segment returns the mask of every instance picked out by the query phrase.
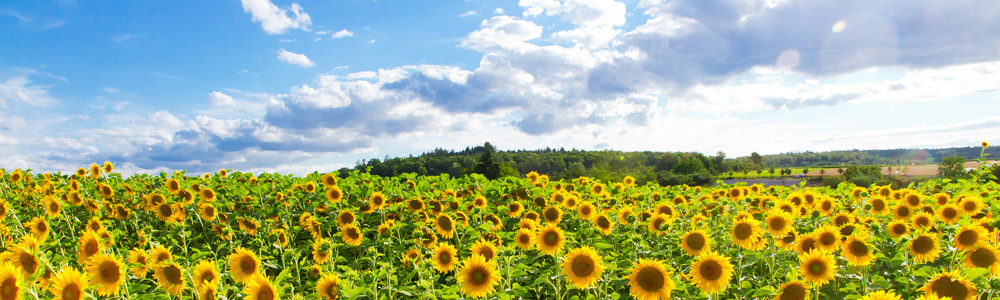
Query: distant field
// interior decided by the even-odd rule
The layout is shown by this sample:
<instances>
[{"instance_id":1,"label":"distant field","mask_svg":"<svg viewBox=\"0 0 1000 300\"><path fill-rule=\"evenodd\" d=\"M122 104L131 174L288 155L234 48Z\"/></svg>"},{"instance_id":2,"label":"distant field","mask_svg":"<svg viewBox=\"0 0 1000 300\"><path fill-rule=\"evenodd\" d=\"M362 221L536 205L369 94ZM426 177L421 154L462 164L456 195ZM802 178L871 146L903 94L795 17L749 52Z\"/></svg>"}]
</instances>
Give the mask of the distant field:
<instances>
[{"instance_id":1,"label":"distant field","mask_svg":"<svg viewBox=\"0 0 1000 300\"><path fill-rule=\"evenodd\" d=\"M933 176L937 175L938 169L938 164L924 164L920 165L910 165L892 166L882 167L882 175L888 175L911 176L915 177L920 176ZM804 175L808 177L831 176L839 175L838 168L835 167L831 168L809 168L809 172ZM772 174L765 172L758 174L752 172L747 174L739 173L734 173L732 177L736 179L775 178L784 177L789 177L789 176L772 175ZM792 174L790 177L795 177L803 174L804 168L791 168ZM965 163L965 168L976 168L980 166L978 162L973 161ZM986 162L989 164L995 164L1000 163L1000 161L995 160ZM719 177L729 177L724 174Z\"/></svg>"}]
</instances>

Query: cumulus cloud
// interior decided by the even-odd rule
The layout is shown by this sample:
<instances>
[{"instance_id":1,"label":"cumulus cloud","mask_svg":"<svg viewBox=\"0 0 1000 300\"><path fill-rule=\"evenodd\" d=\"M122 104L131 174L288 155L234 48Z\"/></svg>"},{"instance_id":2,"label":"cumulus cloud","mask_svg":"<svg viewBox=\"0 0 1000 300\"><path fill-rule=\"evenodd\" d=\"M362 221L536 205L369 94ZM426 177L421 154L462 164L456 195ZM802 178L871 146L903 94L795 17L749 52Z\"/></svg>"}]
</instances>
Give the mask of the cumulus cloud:
<instances>
[{"instance_id":1,"label":"cumulus cloud","mask_svg":"<svg viewBox=\"0 0 1000 300\"><path fill-rule=\"evenodd\" d=\"M306 55L292 52L286 50L282 48L278 50L277 54L278 54L277 58L281 61L285 63L296 65L305 68L311 68L315 66L315 63L309 59Z\"/></svg>"},{"instance_id":2,"label":"cumulus cloud","mask_svg":"<svg viewBox=\"0 0 1000 300\"><path fill-rule=\"evenodd\" d=\"M7 108L9 102L14 101L24 103L33 106L49 106L58 102L49 93L50 85L40 84L33 82L25 72L17 72L21 74L12 75L4 79L0 79L0 108ZM29 69L27 72L33 74L38 72Z\"/></svg>"},{"instance_id":3,"label":"cumulus cloud","mask_svg":"<svg viewBox=\"0 0 1000 300\"><path fill-rule=\"evenodd\" d=\"M332 34L332 38L336 38L353 37L354 35L355 34L351 31L346 29L342 29L342 30L336 32Z\"/></svg>"},{"instance_id":4,"label":"cumulus cloud","mask_svg":"<svg viewBox=\"0 0 1000 300\"><path fill-rule=\"evenodd\" d=\"M299 29L308 31L311 25L311 21L310 17L298 3L293 3L287 8L280 8L269 0L241 0L244 12L250 13L253 21L261 24L263 30L269 34L281 34L285 32L289 29Z\"/></svg>"},{"instance_id":5,"label":"cumulus cloud","mask_svg":"<svg viewBox=\"0 0 1000 300\"><path fill-rule=\"evenodd\" d=\"M236 102L233 97L224 93L218 91L214 91L209 94L209 103L213 106L229 106L236 107Z\"/></svg>"}]
</instances>

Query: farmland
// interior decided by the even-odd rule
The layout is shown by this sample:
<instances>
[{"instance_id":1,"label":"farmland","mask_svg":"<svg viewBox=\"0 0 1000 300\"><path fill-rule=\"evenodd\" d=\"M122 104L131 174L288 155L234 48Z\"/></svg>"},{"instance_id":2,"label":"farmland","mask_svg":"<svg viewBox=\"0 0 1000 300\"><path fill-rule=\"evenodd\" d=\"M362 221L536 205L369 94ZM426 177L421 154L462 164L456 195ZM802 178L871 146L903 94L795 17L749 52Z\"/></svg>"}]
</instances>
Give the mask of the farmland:
<instances>
[{"instance_id":1,"label":"farmland","mask_svg":"<svg viewBox=\"0 0 1000 300\"><path fill-rule=\"evenodd\" d=\"M386 178L355 171L350 174L311 174L304 177L276 174L252 174L225 170L193 177L180 172L121 177L108 162L69 175L35 174L19 170L4 172L2 185L3 261L0 271L3 299L78 299L82 296L136 299L294 299L337 298L410 299L414 298L569 299L718 299L747 298L765 299L860 298L882 291L908 299L936 295L962 299L993 296L1000 267L993 216L998 198L996 183L930 181L910 188L894 189L886 186L823 188L797 188L736 185L708 187L637 185L631 176L616 182L600 182L584 177L567 181L552 181L539 173L488 180L479 175L459 177L406 175Z\"/></svg>"}]
</instances>

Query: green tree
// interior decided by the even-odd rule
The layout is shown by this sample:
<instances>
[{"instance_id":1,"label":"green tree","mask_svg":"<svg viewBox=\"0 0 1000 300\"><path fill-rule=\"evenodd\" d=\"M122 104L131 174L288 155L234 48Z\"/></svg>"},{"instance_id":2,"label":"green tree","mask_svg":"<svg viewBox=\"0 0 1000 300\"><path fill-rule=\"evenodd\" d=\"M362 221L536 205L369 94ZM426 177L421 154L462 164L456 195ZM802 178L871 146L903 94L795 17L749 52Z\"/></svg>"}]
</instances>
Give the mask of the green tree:
<instances>
[{"instance_id":1,"label":"green tree","mask_svg":"<svg viewBox=\"0 0 1000 300\"><path fill-rule=\"evenodd\" d=\"M938 175L942 177L949 178L956 178L964 176L966 174L964 170L964 165L966 158L961 156L953 155L943 158L941 163L938 169Z\"/></svg>"},{"instance_id":2,"label":"green tree","mask_svg":"<svg viewBox=\"0 0 1000 300\"><path fill-rule=\"evenodd\" d=\"M478 161L473 170L474 173L478 173L484 175L487 179L494 180L501 176L501 168L499 164L494 161L493 156L495 150L493 146L487 141L483 147L487 149L481 155Z\"/></svg>"}]
</instances>

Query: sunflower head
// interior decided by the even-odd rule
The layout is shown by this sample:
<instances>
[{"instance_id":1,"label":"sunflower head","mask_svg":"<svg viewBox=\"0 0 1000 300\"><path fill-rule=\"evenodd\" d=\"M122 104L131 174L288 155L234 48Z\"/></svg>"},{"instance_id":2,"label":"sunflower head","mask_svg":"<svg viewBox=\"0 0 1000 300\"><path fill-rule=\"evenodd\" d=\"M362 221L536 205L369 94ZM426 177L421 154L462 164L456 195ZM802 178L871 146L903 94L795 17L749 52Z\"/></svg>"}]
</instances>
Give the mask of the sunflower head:
<instances>
[{"instance_id":1,"label":"sunflower head","mask_svg":"<svg viewBox=\"0 0 1000 300\"><path fill-rule=\"evenodd\" d=\"M496 269L496 263L492 261L488 261L483 257L475 254L466 260L458 272L456 280L460 284L462 293L467 296L472 297L483 297L493 293L495 290L495 286L501 279Z\"/></svg>"},{"instance_id":2,"label":"sunflower head","mask_svg":"<svg viewBox=\"0 0 1000 300\"><path fill-rule=\"evenodd\" d=\"M229 272L237 282L246 283L254 275L258 274L260 271L260 261L255 253L239 246L229 257Z\"/></svg>"},{"instance_id":3,"label":"sunflower head","mask_svg":"<svg viewBox=\"0 0 1000 300\"><path fill-rule=\"evenodd\" d=\"M91 278L88 284L98 287L97 291L101 295L105 296L116 295L119 293L119 289L126 276L122 262L117 258L113 256L105 254L100 254L91 258L85 269Z\"/></svg>"},{"instance_id":4,"label":"sunflower head","mask_svg":"<svg viewBox=\"0 0 1000 300\"><path fill-rule=\"evenodd\" d=\"M322 299L329 300L337 299L339 296L339 286L340 278L335 274L327 274L322 277L318 282L317 280L316 289L317 293Z\"/></svg>"},{"instance_id":5,"label":"sunflower head","mask_svg":"<svg viewBox=\"0 0 1000 300\"><path fill-rule=\"evenodd\" d=\"M579 289L585 289L597 282L604 270L602 258L598 255L594 249L585 246L583 247L574 249L570 251L565 257L562 264L563 274L567 276L567 281Z\"/></svg>"},{"instance_id":6,"label":"sunflower head","mask_svg":"<svg viewBox=\"0 0 1000 300\"><path fill-rule=\"evenodd\" d=\"M454 246L444 242L438 243L432 251L433 252L432 261L436 270L442 273L446 273L454 270L457 252Z\"/></svg>"},{"instance_id":7,"label":"sunflower head","mask_svg":"<svg viewBox=\"0 0 1000 300\"><path fill-rule=\"evenodd\" d=\"M932 277L921 289L926 294L934 294L939 297L949 297L954 300L968 300L977 298L977 291L975 287L967 281L956 271L949 271L947 272L941 272Z\"/></svg>"},{"instance_id":8,"label":"sunflower head","mask_svg":"<svg viewBox=\"0 0 1000 300\"><path fill-rule=\"evenodd\" d=\"M704 251L711 250L711 239L706 231L701 229L695 229L688 232L682 236L680 246L689 256L696 257L700 255Z\"/></svg>"},{"instance_id":9,"label":"sunflower head","mask_svg":"<svg viewBox=\"0 0 1000 300\"><path fill-rule=\"evenodd\" d=\"M667 272L663 262L656 260L650 260L640 259L633 267L630 272L626 277L628 280L630 295L638 299L669 299L672 291L675 287L671 274Z\"/></svg>"},{"instance_id":10,"label":"sunflower head","mask_svg":"<svg viewBox=\"0 0 1000 300\"><path fill-rule=\"evenodd\" d=\"M565 239L565 235L562 229L561 229L555 224L547 224L538 231L535 240L536 247L545 254L554 255L562 249Z\"/></svg>"},{"instance_id":11,"label":"sunflower head","mask_svg":"<svg viewBox=\"0 0 1000 300\"><path fill-rule=\"evenodd\" d=\"M787 300L802 300L809 299L809 295L810 291L809 287L803 282L798 280L795 280L781 285L779 294L774 299Z\"/></svg>"},{"instance_id":12,"label":"sunflower head","mask_svg":"<svg viewBox=\"0 0 1000 300\"><path fill-rule=\"evenodd\" d=\"M729 258L712 251L707 251L698 256L697 260L692 264L690 273L687 275L697 287L704 292L710 294L725 290L731 280L734 270Z\"/></svg>"},{"instance_id":13,"label":"sunflower head","mask_svg":"<svg viewBox=\"0 0 1000 300\"><path fill-rule=\"evenodd\" d=\"M799 271L803 276L807 282L820 286L824 285L830 281L833 280L838 267L833 256L827 252L821 249L814 249L800 256L800 266Z\"/></svg>"}]
</instances>

